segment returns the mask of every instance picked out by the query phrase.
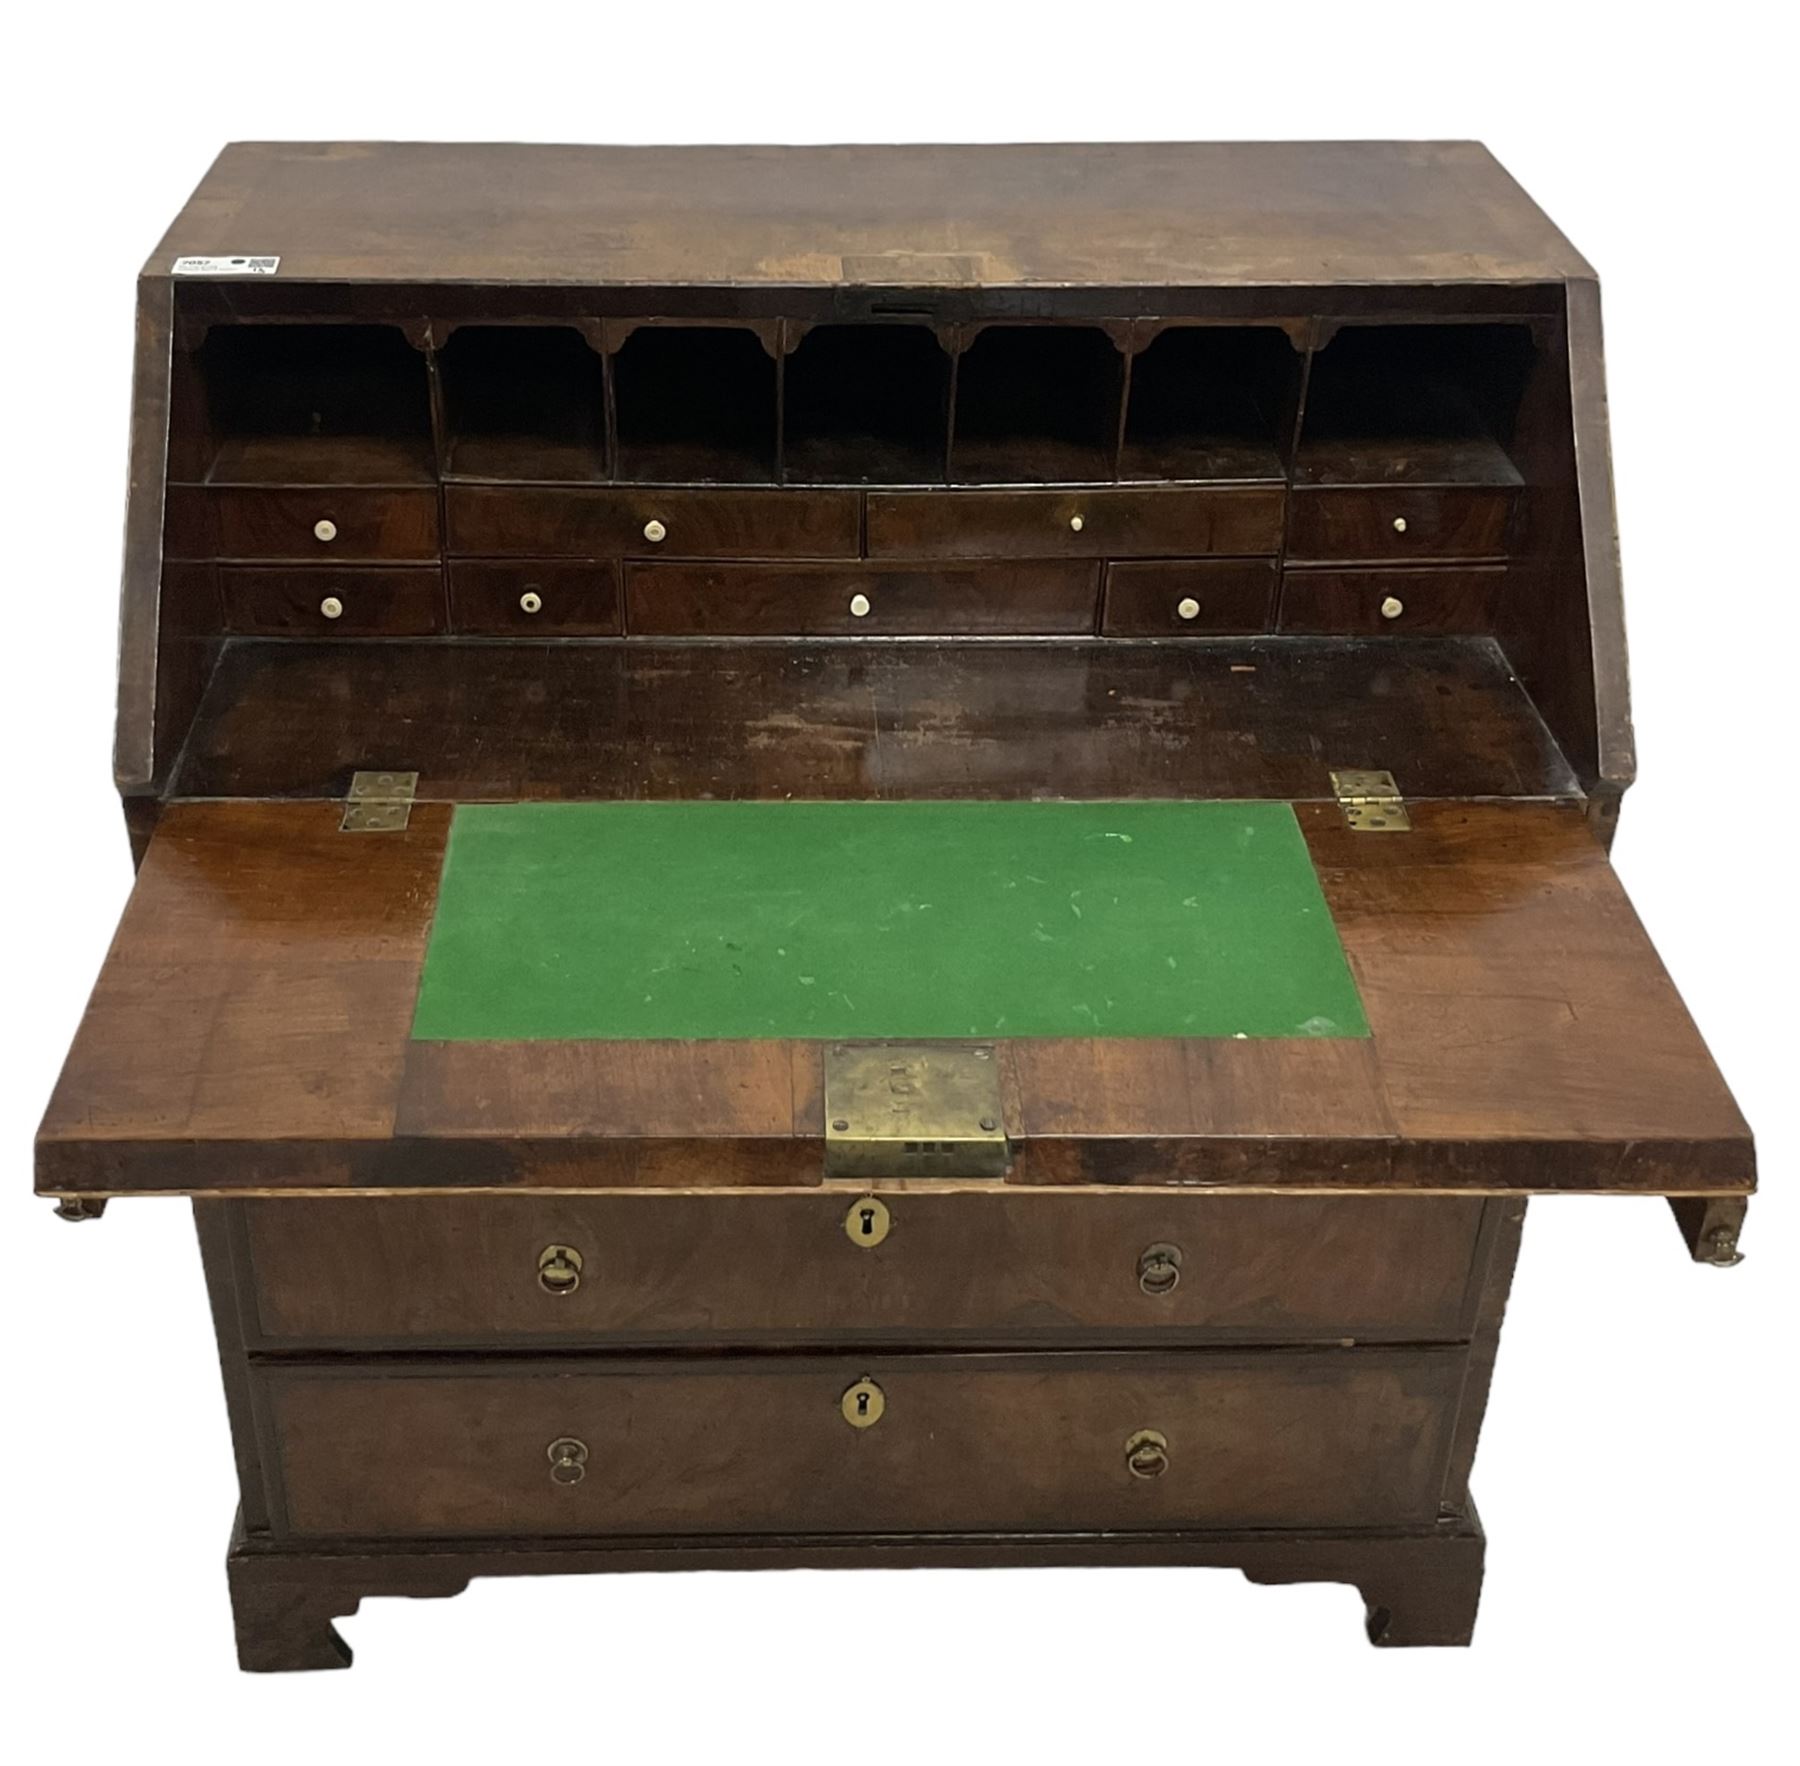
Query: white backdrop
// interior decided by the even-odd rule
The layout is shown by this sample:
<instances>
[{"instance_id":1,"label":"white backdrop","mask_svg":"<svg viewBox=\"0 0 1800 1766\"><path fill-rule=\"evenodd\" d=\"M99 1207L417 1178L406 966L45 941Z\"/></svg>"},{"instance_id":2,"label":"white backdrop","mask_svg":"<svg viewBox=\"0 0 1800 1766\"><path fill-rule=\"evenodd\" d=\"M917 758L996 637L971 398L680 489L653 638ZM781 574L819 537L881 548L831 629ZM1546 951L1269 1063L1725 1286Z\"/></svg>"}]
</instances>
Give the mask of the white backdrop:
<instances>
[{"instance_id":1,"label":"white backdrop","mask_svg":"<svg viewBox=\"0 0 1800 1766\"><path fill-rule=\"evenodd\" d=\"M53 1763L664 1761L1408 1762L1761 1762L1793 1757L1794 1576L1795 958L1790 792L1795 656L1793 220L1789 19L1768 7L1715 3L1664 29L1662 9L1566 5L1308 5L729 7L186 4L26 9L7 31L4 385L7 836L0 1282L6 1360L0 1750L26 1766ZM134 273L220 144L230 138L444 138L609 141L1206 138L1481 137L1602 272L1642 781L1626 802L1616 864L1757 1130L1766 1182L1734 1273L1691 1266L1661 1202L1567 1201L1533 1206L1475 1488L1492 1543L1482 1618L1470 1652L1372 1652L1349 1588L1254 1589L1229 1573L1122 1571L631 1577L480 1583L452 1602L375 1602L343 1626L360 1659L349 1674L250 1678L236 1673L221 1563L235 1492L190 1219L179 1204L115 1205L102 1225L68 1228L30 1198L29 1140L130 880L108 769Z\"/></svg>"}]
</instances>

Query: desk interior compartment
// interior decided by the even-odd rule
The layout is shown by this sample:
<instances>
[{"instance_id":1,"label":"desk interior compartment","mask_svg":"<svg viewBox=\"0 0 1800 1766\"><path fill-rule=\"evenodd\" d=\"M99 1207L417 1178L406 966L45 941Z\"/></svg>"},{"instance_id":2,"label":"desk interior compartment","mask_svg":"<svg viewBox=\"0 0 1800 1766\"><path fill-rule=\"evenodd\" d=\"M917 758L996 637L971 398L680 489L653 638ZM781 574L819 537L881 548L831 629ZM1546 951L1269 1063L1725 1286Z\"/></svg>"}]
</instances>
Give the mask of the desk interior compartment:
<instances>
[{"instance_id":1,"label":"desk interior compartment","mask_svg":"<svg viewBox=\"0 0 1800 1766\"><path fill-rule=\"evenodd\" d=\"M398 327L350 324L271 323L214 326L197 354L212 445L208 479L218 484L430 484L435 476L427 360Z\"/></svg>"},{"instance_id":2,"label":"desk interior compartment","mask_svg":"<svg viewBox=\"0 0 1800 1766\"><path fill-rule=\"evenodd\" d=\"M1002 324L982 328L967 341L958 364L951 477L962 483L1089 483L1114 477L1125 359L1110 335L1100 327Z\"/></svg>"},{"instance_id":3,"label":"desk interior compartment","mask_svg":"<svg viewBox=\"0 0 1800 1766\"><path fill-rule=\"evenodd\" d=\"M1276 327L1172 326L1156 335L1133 359L1120 474L1123 479L1279 479L1284 475L1283 451L1292 434L1303 360L1284 331Z\"/></svg>"},{"instance_id":4,"label":"desk interior compartment","mask_svg":"<svg viewBox=\"0 0 1800 1766\"><path fill-rule=\"evenodd\" d=\"M800 483L941 483L945 478L951 358L932 330L921 324L821 325L806 331L785 360L783 452L786 478Z\"/></svg>"},{"instance_id":5,"label":"desk interior compartment","mask_svg":"<svg viewBox=\"0 0 1800 1766\"><path fill-rule=\"evenodd\" d=\"M777 364L758 333L743 327L644 325L632 330L618 347L613 363L619 477L628 481L663 483L773 483L777 465Z\"/></svg>"},{"instance_id":6,"label":"desk interior compartment","mask_svg":"<svg viewBox=\"0 0 1800 1766\"><path fill-rule=\"evenodd\" d=\"M467 326L454 331L437 355L445 424L446 477L596 483L606 478L603 361L579 331L567 326Z\"/></svg>"},{"instance_id":7,"label":"desk interior compartment","mask_svg":"<svg viewBox=\"0 0 1800 1766\"><path fill-rule=\"evenodd\" d=\"M1403 325L1344 325L1313 356L1295 466L1297 485L1423 485L1515 487L1523 481L1511 453L1518 410L1534 353L1530 327L1511 323L1442 323Z\"/></svg>"}]
</instances>

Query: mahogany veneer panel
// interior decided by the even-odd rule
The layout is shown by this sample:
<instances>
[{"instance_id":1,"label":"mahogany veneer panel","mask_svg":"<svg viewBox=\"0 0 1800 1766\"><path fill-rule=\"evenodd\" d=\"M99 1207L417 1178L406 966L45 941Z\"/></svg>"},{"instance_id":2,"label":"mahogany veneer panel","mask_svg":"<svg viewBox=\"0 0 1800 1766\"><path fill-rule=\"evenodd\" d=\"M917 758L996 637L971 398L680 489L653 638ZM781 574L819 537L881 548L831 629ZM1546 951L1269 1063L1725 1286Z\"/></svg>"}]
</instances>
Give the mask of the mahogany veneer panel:
<instances>
[{"instance_id":1,"label":"mahogany veneer panel","mask_svg":"<svg viewBox=\"0 0 1800 1766\"><path fill-rule=\"evenodd\" d=\"M1329 795L1332 766L1389 767L1413 796L1573 796L1576 780L1494 643L1476 638L1421 640L1404 646L1368 639L1195 641L1154 647L1098 642L721 645L334 645L229 642L198 713L173 790L184 797L342 795L355 769L376 765L419 771L424 796L459 801L578 797L1316 797Z\"/></svg>"},{"instance_id":2,"label":"mahogany veneer panel","mask_svg":"<svg viewBox=\"0 0 1800 1766\"><path fill-rule=\"evenodd\" d=\"M240 803L227 806L170 806L161 820L46 1114L46 1132L93 1142L285 1139L383 1140L393 1132L398 1086L450 815L442 806L420 806L403 834L362 838L338 834L342 806Z\"/></svg>"},{"instance_id":3,"label":"mahogany veneer panel","mask_svg":"<svg viewBox=\"0 0 1800 1766\"><path fill-rule=\"evenodd\" d=\"M1386 1096L1399 1132L1407 1138L1453 1140L1471 1135L1532 1141L1616 1138L1621 1181L1671 1145L1692 1144L1697 1160L1736 1165L1748 1177L1748 1129L1610 864L1579 818L1547 805L1440 805L1417 817L1412 837L1360 838L1321 805L1298 810L1374 1033Z\"/></svg>"}]
</instances>

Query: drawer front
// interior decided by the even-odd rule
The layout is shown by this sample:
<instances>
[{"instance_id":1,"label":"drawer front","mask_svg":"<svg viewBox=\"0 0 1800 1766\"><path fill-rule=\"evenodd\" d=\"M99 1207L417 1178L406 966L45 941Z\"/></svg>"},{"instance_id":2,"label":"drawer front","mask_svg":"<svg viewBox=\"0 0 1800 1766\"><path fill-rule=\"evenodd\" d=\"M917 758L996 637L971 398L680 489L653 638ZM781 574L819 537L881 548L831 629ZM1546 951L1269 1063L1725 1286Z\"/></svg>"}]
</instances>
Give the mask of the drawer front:
<instances>
[{"instance_id":1,"label":"drawer front","mask_svg":"<svg viewBox=\"0 0 1800 1766\"><path fill-rule=\"evenodd\" d=\"M1278 485L996 492L944 491L869 493L866 546L871 559L974 559L992 557L1098 558L1173 555L1271 555L1280 550L1284 492Z\"/></svg>"},{"instance_id":2,"label":"drawer front","mask_svg":"<svg viewBox=\"0 0 1800 1766\"><path fill-rule=\"evenodd\" d=\"M634 564L626 572L629 629L635 634L891 636L895 635L1090 634L1094 630L1100 567L1092 564L1027 563L919 570L803 565L797 566Z\"/></svg>"},{"instance_id":3,"label":"drawer front","mask_svg":"<svg viewBox=\"0 0 1800 1766\"><path fill-rule=\"evenodd\" d=\"M1301 560L1403 562L1416 559L1503 557L1517 492L1510 489L1301 488L1294 491L1286 556Z\"/></svg>"},{"instance_id":4,"label":"drawer front","mask_svg":"<svg viewBox=\"0 0 1800 1766\"><path fill-rule=\"evenodd\" d=\"M436 568L341 569L226 567L219 572L227 630L233 633L324 638L356 636L413 636L442 632L446 626L443 572Z\"/></svg>"},{"instance_id":5,"label":"drawer front","mask_svg":"<svg viewBox=\"0 0 1800 1766\"><path fill-rule=\"evenodd\" d=\"M1464 1336L1482 1202L1468 1198L1002 1194L886 1195L871 1243L859 1195L839 1192L801 1195L386 1198L251 1201L242 1207L256 1329L267 1343L289 1346L465 1345L559 1339L566 1342L794 1341L851 1334L913 1339L947 1333L1005 1341L1098 1332L1199 1341L1446 1340ZM539 1273L553 1247L565 1247L579 1266L573 1285Z\"/></svg>"},{"instance_id":6,"label":"drawer front","mask_svg":"<svg viewBox=\"0 0 1800 1766\"><path fill-rule=\"evenodd\" d=\"M1376 570L1289 570L1283 577L1278 628L1294 634L1355 634L1400 636L1423 633L1488 633L1494 631L1505 566L1480 566L1449 569Z\"/></svg>"},{"instance_id":7,"label":"drawer front","mask_svg":"<svg viewBox=\"0 0 1800 1766\"><path fill-rule=\"evenodd\" d=\"M1273 616L1277 572L1273 560L1191 560L1178 562L1120 563L1108 566L1102 632L1114 636L1188 637L1266 632Z\"/></svg>"},{"instance_id":8,"label":"drawer front","mask_svg":"<svg viewBox=\"0 0 1800 1766\"><path fill-rule=\"evenodd\" d=\"M614 635L621 630L618 566L613 560L567 561L538 559L526 561L457 560L448 568L452 628L460 633L531 638L550 635Z\"/></svg>"},{"instance_id":9,"label":"drawer front","mask_svg":"<svg viewBox=\"0 0 1800 1766\"><path fill-rule=\"evenodd\" d=\"M295 560L323 564L362 560L437 560L440 552L437 495L433 490L324 490L219 489L211 492L219 555L224 558Z\"/></svg>"},{"instance_id":10,"label":"drawer front","mask_svg":"<svg viewBox=\"0 0 1800 1766\"><path fill-rule=\"evenodd\" d=\"M1061 1355L576 1362L522 1371L489 1362L266 1368L261 1374L273 1434L281 1510L289 1536L354 1538L826 1532L1396 1526L1435 1518L1464 1359L1458 1350L1363 1350L1096 1356Z\"/></svg>"},{"instance_id":11,"label":"drawer front","mask_svg":"<svg viewBox=\"0 0 1800 1766\"><path fill-rule=\"evenodd\" d=\"M451 486L445 492L451 550L464 554L706 558L854 558L859 552L860 500L857 493L785 490L669 490L650 487L597 490Z\"/></svg>"}]
</instances>

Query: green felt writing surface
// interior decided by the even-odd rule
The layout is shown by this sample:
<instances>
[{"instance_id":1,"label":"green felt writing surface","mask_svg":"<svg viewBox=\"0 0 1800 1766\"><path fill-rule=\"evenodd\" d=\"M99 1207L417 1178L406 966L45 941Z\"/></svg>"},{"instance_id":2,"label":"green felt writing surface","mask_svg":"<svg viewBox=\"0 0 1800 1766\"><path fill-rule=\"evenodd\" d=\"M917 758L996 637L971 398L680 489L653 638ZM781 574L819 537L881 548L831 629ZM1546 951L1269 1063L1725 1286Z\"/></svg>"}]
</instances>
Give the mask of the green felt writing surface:
<instances>
[{"instance_id":1,"label":"green felt writing surface","mask_svg":"<svg viewBox=\"0 0 1800 1766\"><path fill-rule=\"evenodd\" d=\"M834 1038L1367 1036L1361 1003L1294 815L1282 802L656 803L468 805L455 811L413 1031L425 1039Z\"/></svg>"}]
</instances>

